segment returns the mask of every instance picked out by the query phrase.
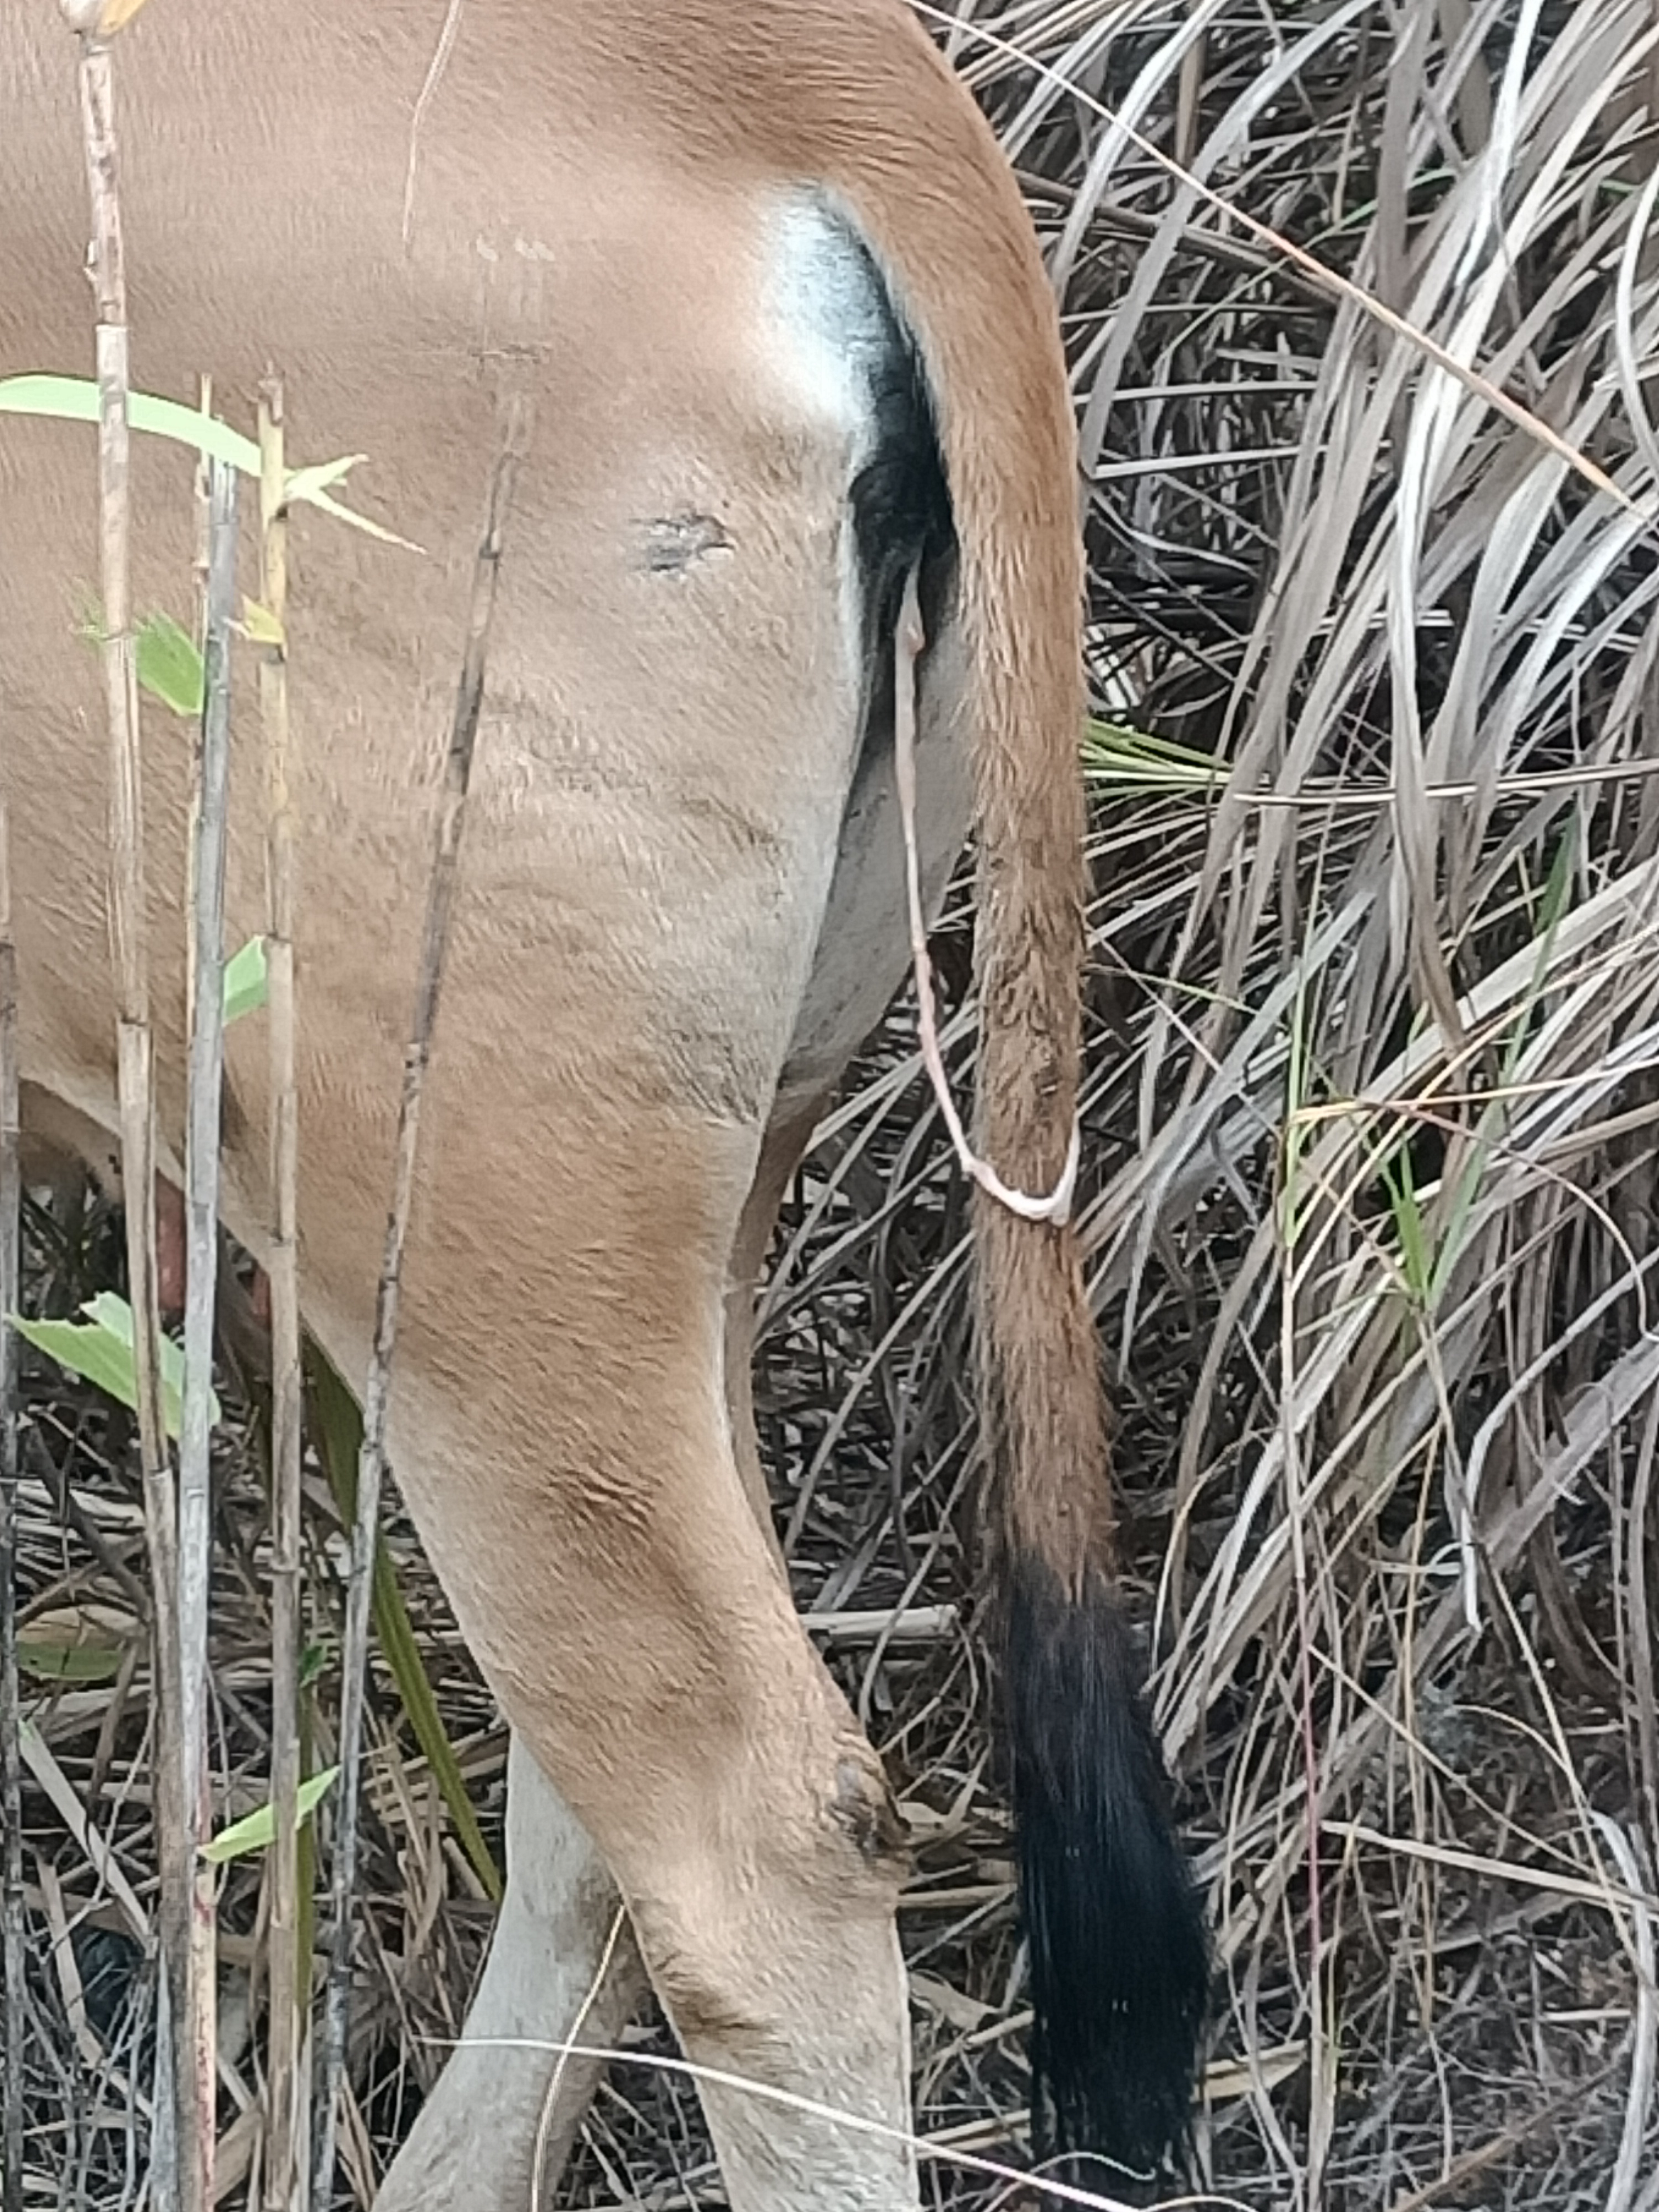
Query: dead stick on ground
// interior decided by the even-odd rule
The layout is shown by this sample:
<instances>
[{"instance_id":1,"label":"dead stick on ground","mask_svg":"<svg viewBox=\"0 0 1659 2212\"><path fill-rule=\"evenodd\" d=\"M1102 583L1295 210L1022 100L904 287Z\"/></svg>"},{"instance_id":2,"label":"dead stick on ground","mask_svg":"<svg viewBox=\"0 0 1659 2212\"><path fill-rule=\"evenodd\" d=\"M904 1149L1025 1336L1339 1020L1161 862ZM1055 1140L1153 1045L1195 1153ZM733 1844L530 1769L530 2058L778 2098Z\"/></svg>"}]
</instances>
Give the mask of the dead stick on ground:
<instances>
[{"instance_id":1,"label":"dead stick on ground","mask_svg":"<svg viewBox=\"0 0 1659 2212\"><path fill-rule=\"evenodd\" d=\"M422 1097L440 996L453 902L459 853L479 719L504 531L526 435L523 412L511 408L491 478L485 528L475 563L466 646L447 750L434 838L414 1019L404 1056L393 1189L377 1296L374 1340L363 1408L363 1427L342 1658L341 1772L331 1894L331 1948L324 2031L313 2198L318 2212L329 2203L334 2171L337 2108L344 2057L351 1966L351 1903L355 1879L361 1772L365 1665L380 1495L384 1468L387 1401L404 1245L413 1192Z\"/></svg>"},{"instance_id":2,"label":"dead stick on ground","mask_svg":"<svg viewBox=\"0 0 1659 2212\"><path fill-rule=\"evenodd\" d=\"M190 1054L185 1167L187 1273L179 1483L182 1735L185 1809L191 1832L193 1877L185 2042L193 2085L195 2154L201 2162L204 2203L212 2204L216 2081L215 1889L213 1871L198 1856L212 1828L208 1764L207 1692L211 1547L210 1471L224 1001L223 917L228 793L230 637L234 606L236 511L234 471L216 459L209 465L208 572L204 642L204 700L198 750L191 860L194 930L191 968Z\"/></svg>"},{"instance_id":3,"label":"dead stick on ground","mask_svg":"<svg viewBox=\"0 0 1659 2212\"><path fill-rule=\"evenodd\" d=\"M18 1310L21 1293L18 1018L15 949L12 933L9 826L3 802L0 802L0 1985L3 1990L3 2012L0 2015L0 2212L21 2212L24 2118L24 1908L21 1802L20 1701L17 1668L15 1516L18 1472L17 1339L8 1318Z\"/></svg>"},{"instance_id":4,"label":"dead stick on ground","mask_svg":"<svg viewBox=\"0 0 1659 2212\"><path fill-rule=\"evenodd\" d=\"M297 1269L297 1121L290 740L287 671L287 532L283 386L272 377L262 387L259 407L261 555L261 600L270 626L258 671L266 786L266 945L270 1106L269 1164L272 1235L266 1259L272 1329L271 1440L272 1802L275 1833L268 1864L270 1993L264 2203L267 2212L294 2212L295 2187L309 2179L296 2153L301 2011L298 1792L300 1779L299 1698L301 1428L302 1406Z\"/></svg>"},{"instance_id":5,"label":"dead stick on ground","mask_svg":"<svg viewBox=\"0 0 1659 2212\"><path fill-rule=\"evenodd\" d=\"M133 1331L138 1437L151 1571L156 1704L155 1824L161 1883L164 1999L158 2021L158 2098L151 2193L156 2202L188 2212L205 2212L191 2056L184 2036L193 1873L190 1822L183 1793L176 1505L161 1416L153 1225L154 1177L153 1060L144 939L146 912L136 664L130 597L128 340L110 49L99 30L102 9L81 0L64 0L64 16L79 35L79 87L92 222L89 271L94 292L99 396L99 525L103 664L110 747L110 925L116 998L122 1174Z\"/></svg>"}]
</instances>

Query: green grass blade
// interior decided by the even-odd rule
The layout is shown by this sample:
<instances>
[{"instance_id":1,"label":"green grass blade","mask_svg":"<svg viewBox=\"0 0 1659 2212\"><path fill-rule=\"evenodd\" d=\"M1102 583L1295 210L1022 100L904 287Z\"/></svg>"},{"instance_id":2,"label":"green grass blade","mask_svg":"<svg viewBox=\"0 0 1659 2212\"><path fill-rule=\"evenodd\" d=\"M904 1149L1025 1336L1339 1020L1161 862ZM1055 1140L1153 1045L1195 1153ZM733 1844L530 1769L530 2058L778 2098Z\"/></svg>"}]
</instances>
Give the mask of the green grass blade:
<instances>
[{"instance_id":1,"label":"green grass blade","mask_svg":"<svg viewBox=\"0 0 1659 2212\"><path fill-rule=\"evenodd\" d=\"M430 1767L464 1850L492 1900L501 1901L502 1880L479 1826L424 1667L392 1566L383 1544L377 1546L372 1592L375 1633L417 1742ZM307 1344L306 1368L312 1430L337 1508L349 1526L355 1509L362 1422L359 1404L315 1344Z\"/></svg>"}]
</instances>

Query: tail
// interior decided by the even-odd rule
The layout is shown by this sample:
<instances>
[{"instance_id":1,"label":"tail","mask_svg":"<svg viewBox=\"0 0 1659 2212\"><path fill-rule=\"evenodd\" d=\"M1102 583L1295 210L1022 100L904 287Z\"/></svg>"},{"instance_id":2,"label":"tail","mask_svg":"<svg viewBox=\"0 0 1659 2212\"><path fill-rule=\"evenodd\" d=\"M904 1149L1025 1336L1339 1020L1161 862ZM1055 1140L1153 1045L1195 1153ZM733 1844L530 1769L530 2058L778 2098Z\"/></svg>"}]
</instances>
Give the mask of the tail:
<instances>
[{"instance_id":1,"label":"tail","mask_svg":"<svg viewBox=\"0 0 1659 2212\"><path fill-rule=\"evenodd\" d=\"M987 1462L989 1548L998 1577L1018 1856L1036 2023L1032 2051L1034 2131L1045 2148L1098 2149L1135 2166L1156 2166L1183 2151L1210 1968L1202 1912L1173 1832L1164 1770L1139 1692L1136 1660L1117 1595L1115 1530L1098 1348L1073 1230L1026 1221L976 1193L978 1363ZM956 492L965 467L940 423L963 562L963 610L977 678L973 708L979 880L976 971L981 1018L978 1149L1008 1185L1035 1193L1053 1188L1062 1171L1079 1097L1084 885L1080 670L1073 471L1068 416L1048 512L1012 526L1006 507L978 518ZM1006 443L1009 470L1036 471L1016 417ZM988 421L974 434L974 467L987 476Z\"/></svg>"},{"instance_id":2,"label":"tail","mask_svg":"<svg viewBox=\"0 0 1659 2212\"><path fill-rule=\"evenodd\" d=\"M1018 191L984 122L912 24L913 64L882 72L906 111L872 123L866 76L860 128L927 149L902 175L843 168L842 184L919 350L933 404L959 552L958 613L967 647L978 848L979 1150L1006 1184L1034 1193L1054 1188L1066 1162L1079 1097L1084 890L1082 576L1073 428L1054 306ZM1173 1832L1162 1761L1139 1692L1135 1659L1117 1596L1114 1514L1097 1341L1073 1231L1019 1218L978 1194L977 1328L991 1557L999 1583L1023 1904L1035 2008L1033 2127L1046 2147L1100 2150L1135 2166L1158 2166L1184 2147L1209 1969L1204 1919Z\"/></svg>"},{"instance_id":3,"label":"tail","mask_svg":"<svg viewBox=\"0 0 1659 2212\"><path fill-rule=\"evenodd\" d=\"M1173 1831L1163 1764L1139 1692L1136 1662L1117 1595L1115 1529L1099 1352L1073 1229L1024 1220L978 1192L976 1322L991 1554L998 1577L1019 1865L1036 2021L1032 2049L1034 2132L1054 2148L1097 2148L1136 2166L1157 2166L1184 2148L1209 1970L1204 1919ZM956 427L969 451L952 453L948 398L939 424L962 560L963 614L976 678L972 702L978 847L979 1151L1007 1185L1034 1193L1054 1188L1064 1166L1079 1098L1084 885L1080 589L1071 425L1055 334L1050 388L1057 421L1031 440L1029 413L990 413ZM1046 343L1053 317L1044 283L1036 331Z\"/></svg>"}]
</instances>

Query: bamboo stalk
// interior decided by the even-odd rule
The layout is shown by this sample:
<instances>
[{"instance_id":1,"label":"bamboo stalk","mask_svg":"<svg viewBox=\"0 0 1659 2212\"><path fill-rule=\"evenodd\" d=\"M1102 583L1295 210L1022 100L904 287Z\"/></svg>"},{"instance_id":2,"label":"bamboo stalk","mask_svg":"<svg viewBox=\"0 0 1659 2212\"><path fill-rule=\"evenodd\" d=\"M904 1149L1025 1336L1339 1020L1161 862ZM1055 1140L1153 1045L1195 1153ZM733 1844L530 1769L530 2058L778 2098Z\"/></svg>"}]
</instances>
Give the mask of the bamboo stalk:
<instances>
[{"instance_id":1,"label":"bamboo stalk","mask_svg":"<svg viewBox=\"0 0 1659 2212\"><path fill-rule=\"evenodd\" d=\"M300 1896L297 1796L300 1781L299 1701L301 1426L302 1401L297 1268L297 1117L290 734L287 674L287 520L284 502L283 392L273 377L264 384L259 402L261 599L273 632L261 655L259 678L266 780L266 944L270 1105L269 1170L272 1232L265 1264L270 1288L272 1344L271 1431L272 1520L271 1562L272 1711L271 1790L275 1832L267 1870L270 1978L266 2153L264 2202L267 2212L290 2212L308 2177L297 2154L296 2108L302 1993L299 1986Z\"/></svg>"},{"instance_id":2,"label":"bamboo stalk","mask_svg":"<svg viewBox=\"0 0 1659 2212\"><path fill-rule=\"evenodd\" d=\"M160 1922L163 1969L157 2038L158 2083L152 2185L155 2200L179 2212L208 2212L198 2192L201 2160L191 2136L194 2125L193 2063L182 2028L187 2014L193 1860L182 1755L176 1501L161 1414L154 1232L155 1156L153 1054L145 948L146 904L136 661L130 592L130 465L128 334L111 54L95 8L64 0L64 16L79 37L78 81L93 231L88 266L94 293L99 421L99 562L102 618L100 647L109 737L109 921L116 1000L120 1138L140 1461L151 1571L157 1779L155 1814L161 1886Z\"/></svg>"},{"instance_id":3,"label":"bamboo stalk","mask_svg":"<svg viewBox=\"0 0 1659 2212\"><path fill-rule=\"evenodd\" d=\"M20 1081L16 963L11 916L9 826L3 799L0 799L0 2212L21 2212L24 2120L24 1907L21 1798L21 1709L17 1667L15 1519L18 1474L17 1338L9 1318L17 1311L21 1297L19 1106Z\"/></svg>"},{"instance_id":4,"label":"bamboo stalk","mask_svg":"<svg viewBox=\"0 0 1659 2212\"><path fill-rule=\"evenodd\" d=\"M491 473L485 528L475 560L466 643L447 753L434 841L414 1017L404 1054L392 1197L377 1295L374 1345L363 1406L363 1428L342 1654L341 1771L331 1893L331 1941L320 2070L313 2197L318 2212L329 2204L334 2175L337 2112L348 2028L367 1645L380 1492L384 1471L386 1416L404 1255L413 1193L422 1103L450 932L461 836L478 724L505 528L522 449L524 416L513 409Z\"/></svg>"},{"instance_id":5,"label":"bamboo stalk","mask_svg":"<svg viewBox=\"0 0 1659 2212\"><path fill-rule=\"evenodd\" d=\"M223 1030L223 921L228 749L230 634L234 606L236 505L234 471L215 460L209 465L208 570L204 644L204 690L191 854L193 921L185 1179L187 1261L184 1376L179 1479L182 1743L185 1810L190 1825L193 1875L185 2049L193 2084L194 2127L185 2130L203 2206L212 2205L216 2085L215 1891L212 1870L198 1856L212 1829L206 1726L211 1553L210 1444Z\"/></svg>"}]
</instances>

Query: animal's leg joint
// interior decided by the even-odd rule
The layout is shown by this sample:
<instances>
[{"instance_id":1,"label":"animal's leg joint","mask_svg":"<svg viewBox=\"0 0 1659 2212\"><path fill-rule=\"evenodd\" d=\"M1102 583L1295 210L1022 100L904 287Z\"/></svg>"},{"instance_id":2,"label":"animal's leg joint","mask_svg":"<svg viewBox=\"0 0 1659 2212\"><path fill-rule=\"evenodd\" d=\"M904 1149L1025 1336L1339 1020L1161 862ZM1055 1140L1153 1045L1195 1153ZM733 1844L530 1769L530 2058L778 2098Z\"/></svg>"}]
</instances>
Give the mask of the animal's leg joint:
<instances>
[{"instance_id":1,"label":"animal's leg joint","mask_svg":"<svg viewBox=\"0 0 1659 2212\"><path fill-rule=\"evenodd\" d=\"M902 1881L908 1865L908 1837L884 1775L871 1754L861 1747L851 1747L837 1764L835 1796L830 1808L833 1819L868 1863L888 1869Z\"/></svg>"}]
</instances>

